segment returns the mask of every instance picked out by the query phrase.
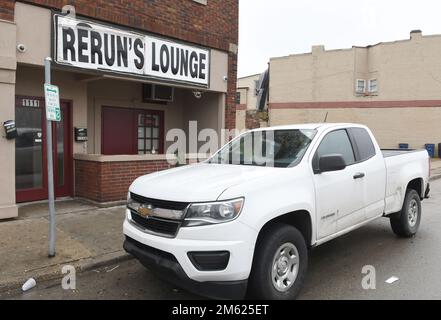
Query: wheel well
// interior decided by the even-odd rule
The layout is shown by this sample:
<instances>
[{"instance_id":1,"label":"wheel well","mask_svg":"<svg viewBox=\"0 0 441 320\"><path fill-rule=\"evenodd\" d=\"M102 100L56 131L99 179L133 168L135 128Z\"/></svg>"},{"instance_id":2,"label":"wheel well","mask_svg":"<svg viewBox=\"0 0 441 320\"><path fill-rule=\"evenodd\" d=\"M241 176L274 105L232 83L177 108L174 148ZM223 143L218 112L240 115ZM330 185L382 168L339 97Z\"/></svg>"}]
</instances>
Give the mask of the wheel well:
<instances>
[{"instance_id":1,"label":"wheel well","mask_svg":"<svg viewBox=\"0 0 441 320\"><path fill-rule=\"evenodd\" d=\"M407 189L412 189L416 191L420 196L421 197L423 197L423 183L421 178L417 178L409 182L407 186Z\"/></svg>"},{"instance_id":2,"label":"wheel well","mask_svg":"<svg viewBox=\"0 0 441 320\"><path fill-rule=\"evenodd\" d=\"M312 225L310 216L309 212L303 210L299 210L301 211L296 211L277 217L272 220L268 221L263 227L260 232L258 237L258 241L260 240L261 236L265 233L267 229L273 225L278 223L282 223L290 225L294 227L300 231L304 238L308 248L311 246L312 232Z\"/></svg>"}]
</instances>

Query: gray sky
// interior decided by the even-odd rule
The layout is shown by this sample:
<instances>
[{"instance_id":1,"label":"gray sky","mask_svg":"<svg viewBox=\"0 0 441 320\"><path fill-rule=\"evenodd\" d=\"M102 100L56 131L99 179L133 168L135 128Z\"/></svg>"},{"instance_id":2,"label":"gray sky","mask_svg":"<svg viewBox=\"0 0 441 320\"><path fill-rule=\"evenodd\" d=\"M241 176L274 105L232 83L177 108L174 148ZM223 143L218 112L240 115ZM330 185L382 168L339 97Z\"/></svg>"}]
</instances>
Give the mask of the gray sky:
<instances>
[{"instance_id":1,"label":"gray sky","mask_svg":"<svg viewBox=\"0 0 441 320\"><path fill-rule=\"evenodd\" d=\"M245 76L261 72L265 70L270 57L282 56L294 53L310 52L312 45L324 44L326 49L350 48L354 45L364 46L384 41L390 41L409 38L410 31L416 29L423 30L423 35L434 34L441 34L441 0L297 0L239 0L240 6L240 30L238 76Z\"/></svg>"}]
</instances>

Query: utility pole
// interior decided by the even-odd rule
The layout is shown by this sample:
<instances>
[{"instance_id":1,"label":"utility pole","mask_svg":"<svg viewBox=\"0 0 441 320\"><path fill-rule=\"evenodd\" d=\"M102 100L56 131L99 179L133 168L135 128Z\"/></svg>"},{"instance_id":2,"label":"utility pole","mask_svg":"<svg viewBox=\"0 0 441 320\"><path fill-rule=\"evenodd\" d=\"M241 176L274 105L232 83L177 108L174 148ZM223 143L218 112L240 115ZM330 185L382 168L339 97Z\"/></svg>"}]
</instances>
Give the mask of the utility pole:
<instances>
[{"instance_id":1,"label":"utility pole","mask_svg":"<svg viewBox=\"0 0 441 320\"><path fill-rule=\"evenodd\" d=\"M48 193L49 215L50 219L49 238L49 257L55 257L56 253L55 249L56 227L56 217L55 206L54 185L53 156L52 121L46 118L46 127L47 161L48 189ZM46 94L46 85L51 85L51 65L52 59L48 56L45 60L45 96ZM46 111L48 107L48 102L46 98Z\"/></svg>"}]
</instances>

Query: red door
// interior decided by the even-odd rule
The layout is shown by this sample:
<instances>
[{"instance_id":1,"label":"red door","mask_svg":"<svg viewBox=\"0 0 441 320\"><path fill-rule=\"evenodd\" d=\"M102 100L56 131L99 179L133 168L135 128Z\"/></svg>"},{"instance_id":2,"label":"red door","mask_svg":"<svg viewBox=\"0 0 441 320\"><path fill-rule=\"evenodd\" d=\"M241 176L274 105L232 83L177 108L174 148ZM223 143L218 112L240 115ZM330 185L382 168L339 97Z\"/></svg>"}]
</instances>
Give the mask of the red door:
<instances>
[{"instance_id":1,"label":"red door","mask_svg":"<svg viewBox=\"0 0 441 320\"><path fill-rule=\"evenodd\" d=\"M26 97L21 96L16 98L15 118L18 134L15 150L16 154L16 202L24 202L48 199L47 180L46 128L45 107L43 98ZM71 107L70 102L61 101L61 121L52 123L55 197L64 197L72 195L72 174L73 170L72 163L72 142Z\"/></svg>"}]
</instances>

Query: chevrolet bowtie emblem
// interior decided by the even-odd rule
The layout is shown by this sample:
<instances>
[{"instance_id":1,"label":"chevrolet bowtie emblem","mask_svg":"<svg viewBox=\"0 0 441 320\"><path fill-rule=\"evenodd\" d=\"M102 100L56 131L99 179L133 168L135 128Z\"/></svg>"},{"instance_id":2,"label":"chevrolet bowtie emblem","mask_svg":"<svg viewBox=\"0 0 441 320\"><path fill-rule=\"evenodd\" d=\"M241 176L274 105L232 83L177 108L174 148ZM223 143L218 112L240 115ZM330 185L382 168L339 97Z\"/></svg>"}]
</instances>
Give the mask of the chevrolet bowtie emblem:
<instances>
[{"instance_id":1,"label":"chevrolet bowtie emblem","mask_svg":"<svg viewBox=\"0 0 441 320\"><path fill-rule=\"evenodd\" d=\"M142 204L138 209L138 214L143 217L146 218L150 216L152 214L153 210L153 206L149 204Z\"/></svg>"}]
</instances>

